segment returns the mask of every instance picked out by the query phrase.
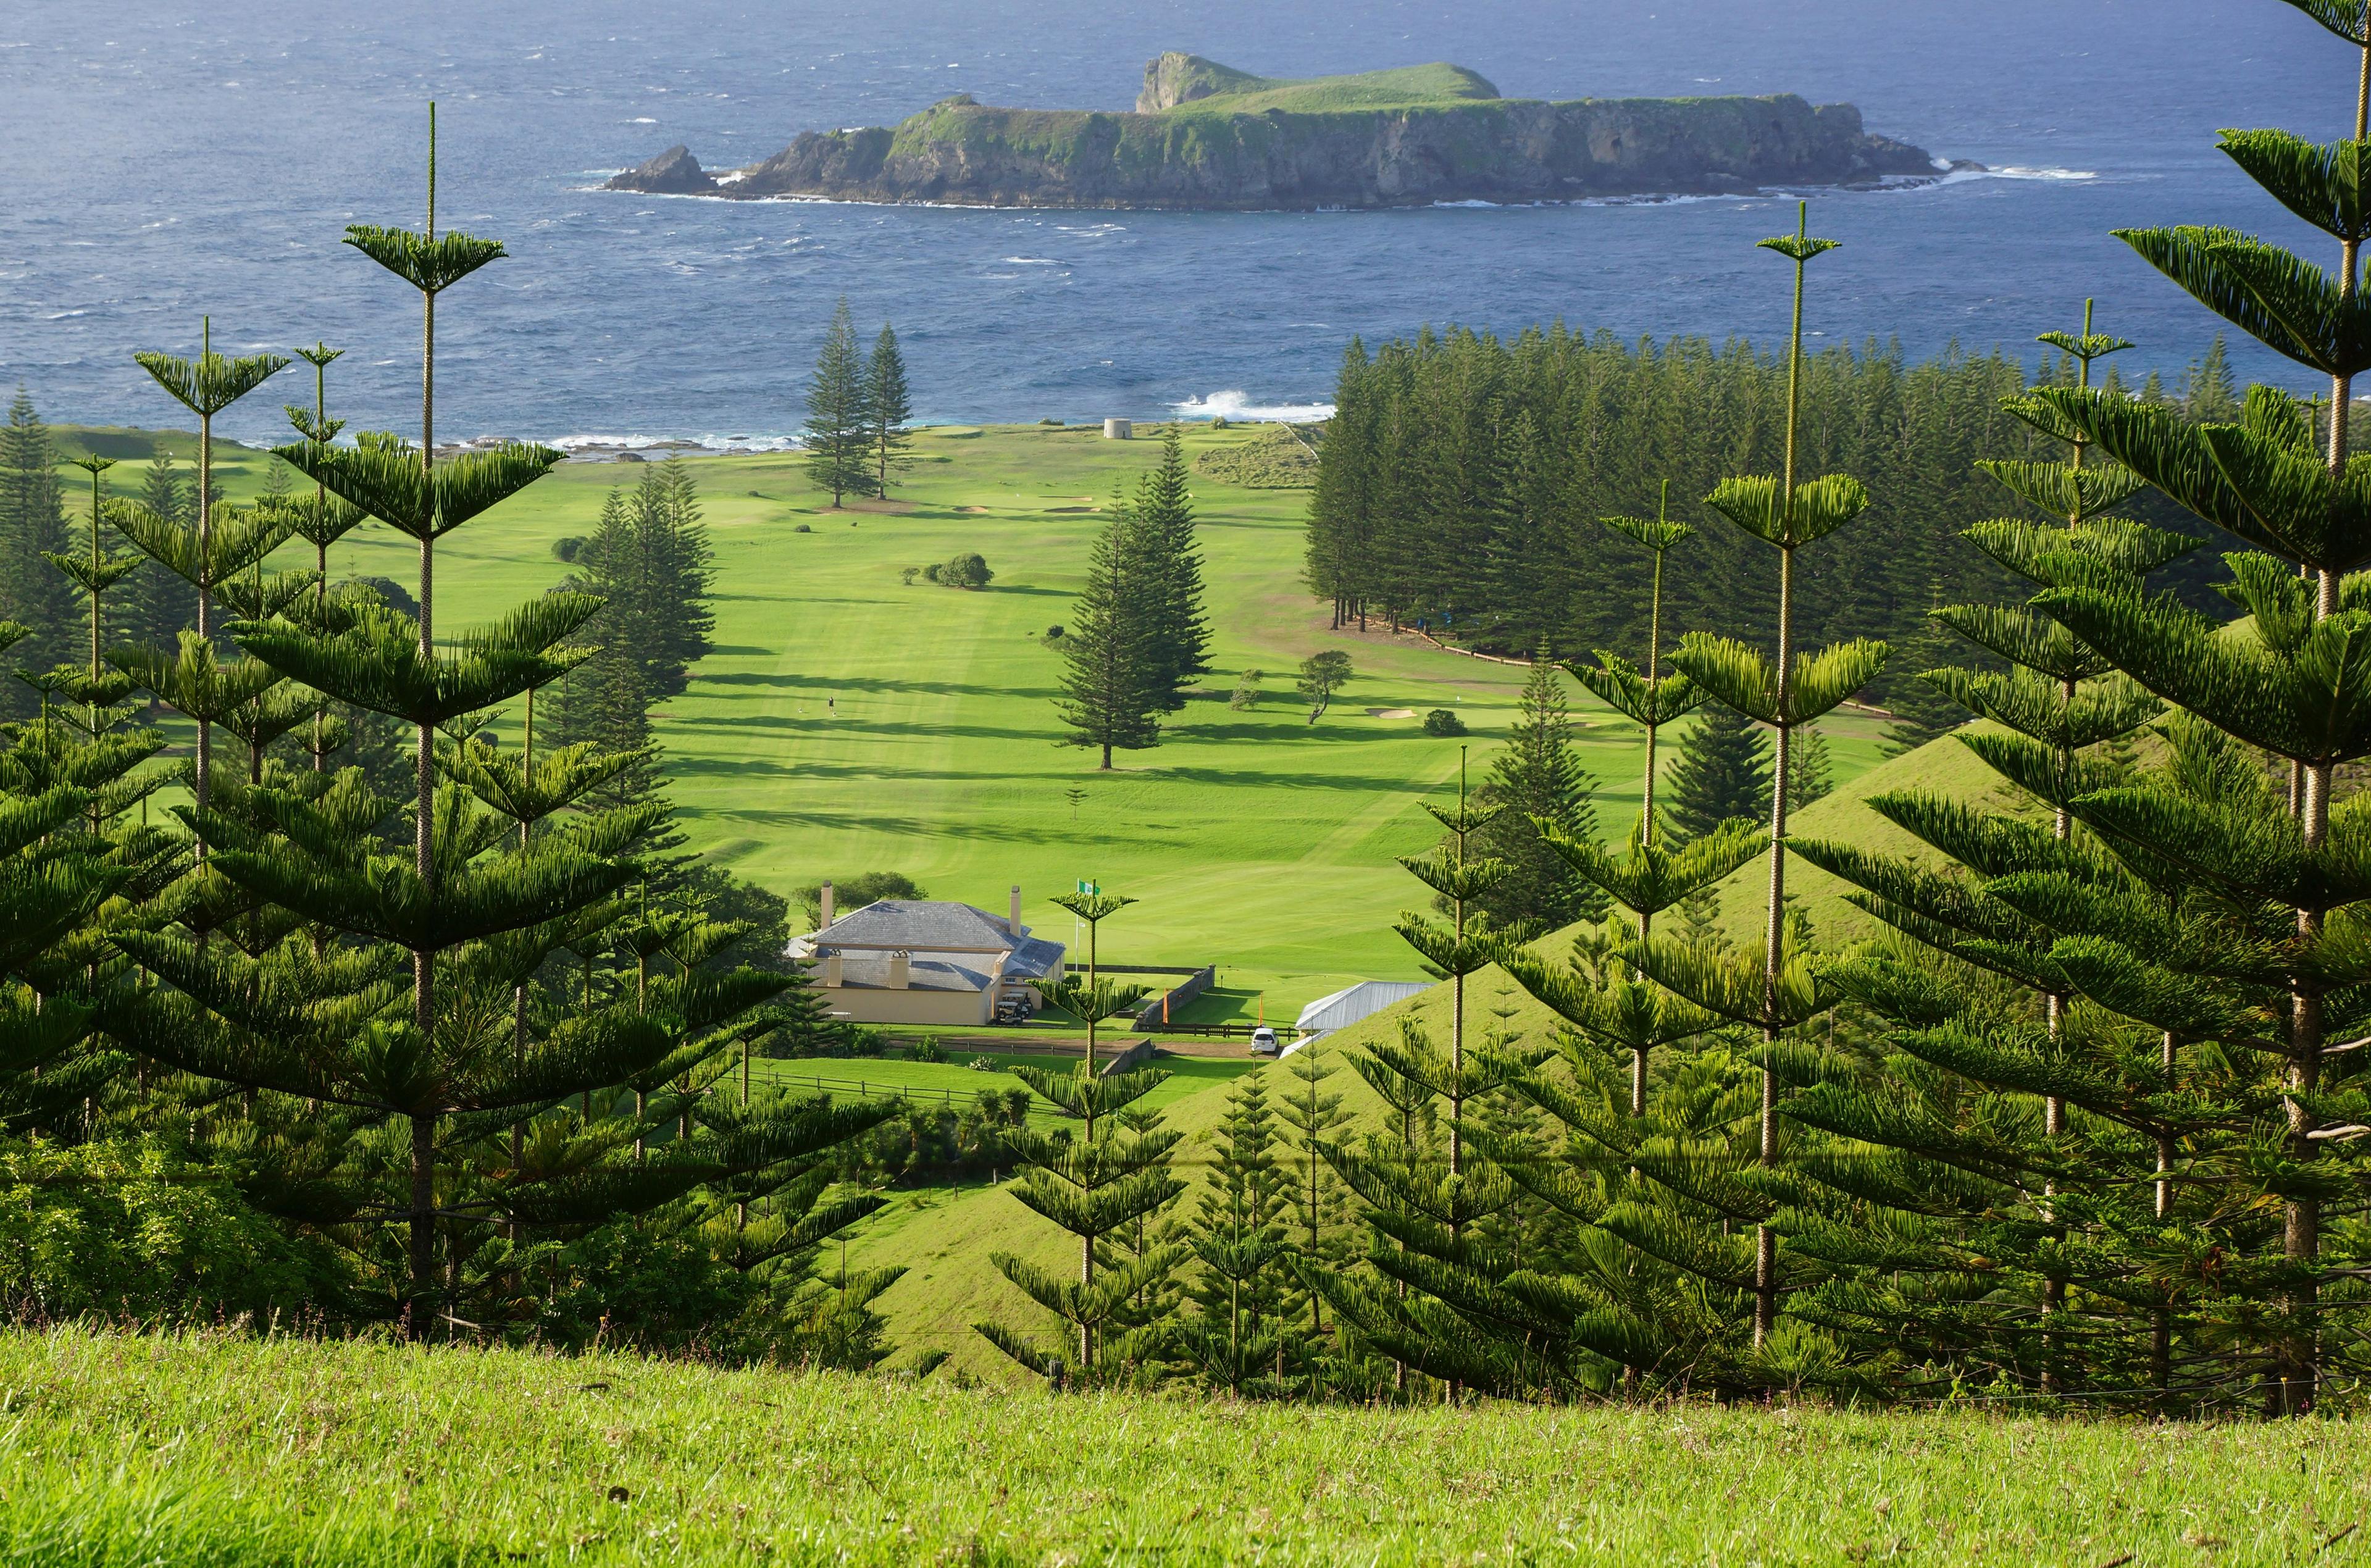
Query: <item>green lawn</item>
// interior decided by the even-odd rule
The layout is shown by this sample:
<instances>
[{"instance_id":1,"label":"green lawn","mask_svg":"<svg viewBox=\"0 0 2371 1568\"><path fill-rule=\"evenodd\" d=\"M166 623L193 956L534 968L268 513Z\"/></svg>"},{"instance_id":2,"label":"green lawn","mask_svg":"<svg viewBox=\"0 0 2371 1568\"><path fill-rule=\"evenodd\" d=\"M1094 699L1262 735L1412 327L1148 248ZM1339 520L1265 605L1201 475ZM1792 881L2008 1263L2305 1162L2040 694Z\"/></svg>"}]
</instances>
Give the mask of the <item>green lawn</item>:
<instances>
[{"instance_id":1,"label":"green lawn","mask_svg":"<svg viewBox=\"0 0 2371 1568\"><path fill-rule=\"evenodd\" d=\"M897 1058L813 1058L760 1061L753 1065L755 1073L794 1091L823 1091L851 1098L899 1094L922 1106L965 1110L981 1091L1003 1092L1026 1087L1008 1070L985 1071L960 1065L963 1058L979 1055L1003 1069L1021 1065L1068 1074L1081 1064L1076 1055L974 1052L950 1045L947 1063L924 1063ZM1250 1059L1184 1057L1157 1053L1152 1065L1171 1076L1137 1103L1156 1111L1241 1076L1256 1065ZM1114 1053L1133 1042L1125 1037L1111 1048Z\"/></svg>"},{"instance_id":2,"label":"green lawn","mask_svg":"<svg viewBox=\"0 0 2371 1568\"><path fill-rule=\"evenodd\" d=\"M1004 426L925 432L896 509L832 513L791 456L693 460L718 557L717 651L657 721L690 843L776 891L870 870L904 870L937 895L1002 910L1010 884L1024 887L1027 920L1067 940L1072 922L1047 899L1085 878L1142 900L1105 925L1102 956L1116 963L1220 964L1229 988L1256 994L1250 1013L1287 1022L1305 1001L1361 978L1419 978L1414 957L1389 927L1424 891L1393 862L1437 836L1417 802L1453 792L1462 743L1424 736L1419 715L1444 707L1465 718L1476 778L1505 731L1523 671L1373 633L1334 632L1299 583L1305 491L1240 489L1196 478L1217 668L1206 695L1168 724L1164 744L1099 773L1091 754L1063 746L1053 702L1061 663L1043 634L1066 619L1102 506L1155 460L1153 444L1105 442L1095 430ZM553 541L591 530L604 492L638 474L631 465L573 464L440 545L440 630L451 636L559 581ZM1617 835L1637 811L1638 734L1628 722L1576 696L1582 754L1598 780L1601 827ZM1359 677L1314 725L1290 691L1299 660L1324 646L1349 651ZM333 553L333 571L411 578L415 548L368 527ZM984 553L998 577L984 593L900 584L899 571L966 549ZM1829 728L1840 778L1874 761L1876 722L1855 715ZM260 482L260 455L225 448L226 486L242 495ZM1246 666L1265 670L1270 699L1242 712L1224 700ZM1188 450L1255 438L1253 431L1195 428ZM110 451L136 453L146 436L104 432ZM121 489L137 487L135 464L114 471Z\"/></svg>"},{"instance_id":3,"label":"green lawn","mask_svg":"<svg viewBox=\"0 0 2371 1568\"><path fill-rule=\"evenodd\" d=\"M0 1562L97 1568L484 1564L1726 1563L2341 1564L2363 1559L2359 1525L2371 1512L2371 1435L2342 1421L2159 1426L2007 1418L1980 1412L1893 1414L1700 1406L1368 1410L977 1391L944 1382L719 1370L695 1364L219 1336L152 1338L67 1331L0 1336L0 1399L8 1413L0 1472Z\"/></svg>"}]
</instances>

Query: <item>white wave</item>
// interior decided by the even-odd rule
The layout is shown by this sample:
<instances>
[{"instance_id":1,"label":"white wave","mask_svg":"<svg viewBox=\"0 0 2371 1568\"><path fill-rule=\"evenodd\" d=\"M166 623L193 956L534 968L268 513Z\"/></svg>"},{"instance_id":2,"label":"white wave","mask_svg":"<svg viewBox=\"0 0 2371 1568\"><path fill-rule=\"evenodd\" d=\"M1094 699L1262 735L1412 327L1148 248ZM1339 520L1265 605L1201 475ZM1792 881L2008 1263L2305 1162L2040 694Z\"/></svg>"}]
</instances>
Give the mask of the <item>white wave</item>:
<instances>
[{"instance_id":1,"label":"white wave","mask_svg":"<svg viewBox=\"0 0 2371 1568\"><path fill-rule=\"evenodd\" d=\"M77 308L52 313L44 318L50 320L60 320L86 316L87 310Z\"/></svg>"},{"instance_id":2,"label":"white wave","mask_svg":"<svg viewBox=\"0 0 2371 1568\"><path fill-rule=\"evenodd\" d=\"M693 436L675 435L582 433L549 439L544 444L568 453L648 452L676 450L689 452L780 452L796 449L798 443L794 437L778 434L708 432Z\"/></svg>"},{"instance_id":3,"label":"white wave","mask_svg":"<svg viewBox=\"0 0 2371 1568\"><path fill-rule=\"evenodd\" d=\"M1224 418L1232 421L1275 422L1308 422L1331 419L1336 409L1330 403L1289 404L1256 404L1241 389L1216 391L1204 398L1193 398L1168 405L1182 420L1205 420Z\"/></svg>"},{"instance_id":4,"label":"white wave","mask_svg":"<svg viewBox=\"0 0 2371 1568\"><path fill-rule=\"evenodd\" d=\"M654 118L647 117L637 117L624 122L630 124L654 124L658 122Z\"/></svg>"},{"instance_id":5,"label":"white wave","mask_svg":"<svg viewBox=\"0 0 2371 1568\"><path fill-rule=\"evenodd\" d=\"M1057 266L1060 264L1058 259L1020 256L1009 256L1002 259L1004 264Z\"/></svg>"},{"instance_id":6,"label":"white wave","mask_svg":"<svg viewBox=\"0 0 2371 1568\"><path fill-rule=\"evenodd\" d=\"M1430 203L1434 208L1453 209L1495 209L1505 204L1478 199L1468 199L1456 201L1440 201Z\"/></svg>"},{"instance_id":7,"label":"white wave","mask_svg":"<svg viewBox=\"0 0 2371 1568\"><path fill-rule=\"evenodd\" d=\"M2007 166L1988 168L1953 168L1930 183L1946 185L1985 179L2002 179L2037 181L2089 181L2099 178L2098 172L2051 167Z\"/></svg>"}]
</instances>

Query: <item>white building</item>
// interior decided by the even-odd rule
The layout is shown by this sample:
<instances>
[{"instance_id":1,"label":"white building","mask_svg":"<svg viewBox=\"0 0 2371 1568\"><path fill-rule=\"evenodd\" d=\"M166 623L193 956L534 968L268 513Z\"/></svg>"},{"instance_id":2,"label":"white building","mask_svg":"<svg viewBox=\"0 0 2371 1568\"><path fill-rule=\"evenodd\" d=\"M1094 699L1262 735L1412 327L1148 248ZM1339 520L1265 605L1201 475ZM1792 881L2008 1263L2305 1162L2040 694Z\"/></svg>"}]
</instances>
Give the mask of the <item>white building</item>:
<instances>
[{"instance_id":1,"label":"white building","mask_svg":"<svg viewBox=\"0 0 2371 1568\"><path fill-rule=\"evenodd\" d=\"M878 901L836 918L831 883L822 887L819 929L789 943L788 956L806 962L831 1011L860 1023L975 1027L992 1023L999 1000L1027 991L1042 1006L1045 991L1064 974L1065 944L1034 938L1021 920L1021 889L1012 888L1009 914L1001 919L977 907L950 901Z\"/></svg>"},{"instance_id":2,"label":"white building","mask_svg":"<svg viewBox=\"0 0 2371 1568\"><path fill-rule=\"evenodd\" d=\"M1320 1034L1348 1026L1430 988L1427 983L1410 982L1364 981L1320 998L1302 1008L1294 1023L1304 1043Z\"/></svg>"}]
</instances>

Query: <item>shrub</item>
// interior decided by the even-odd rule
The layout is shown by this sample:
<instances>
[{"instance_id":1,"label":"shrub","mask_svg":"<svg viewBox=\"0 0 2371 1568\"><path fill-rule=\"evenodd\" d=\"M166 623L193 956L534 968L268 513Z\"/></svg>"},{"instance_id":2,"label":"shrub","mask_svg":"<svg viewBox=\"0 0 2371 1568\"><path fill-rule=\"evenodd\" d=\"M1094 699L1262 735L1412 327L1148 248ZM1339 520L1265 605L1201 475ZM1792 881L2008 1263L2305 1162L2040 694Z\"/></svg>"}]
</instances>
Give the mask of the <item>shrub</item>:
<instances>
[{"instance_id":1,"label":"shrub","mask_svg":"<svg viewBox=\"0 0 2371 1568\"><path fill-rule=\"evenodd\" d=\"M1065 635L1065 628L1060 623L1047 627L1045 636L1049 640L1058 640Z\"/></svg>"},{"instance_id":2,"label":"shrub","mask_svg":"<svg viewBox=\"0 0 2371 1568\"><path fill-rule=\"evenodd\" d=\"M946 1062L947 1055L935 1036L926 1035L914 1042L908 1051L908 1059L915 1062L934 1064Z\"/></svg>"},{"instance_id":3,"label":"shrub","mask_svg":"<svg viewBox=\"0 0 2371 1568\"><path fill-rule=\"evenodd\" d=\"M803 523L794 525L792 532L800 534L812 534L812 528L810 525Z\"/></svg>"},{"instance_id":4,"label":"shrub","mask_svg":"<svg viewBox=\"0 0 2371 1568\"><path fill-rule=\"evenodd\" d=\"M919 573L919 569L909 566L901 570L901 582L907 585L911 585L915 581Z\"/></svg>"},{"instance_id":5,"label":"shrub","mask_svg":"<svg viewBox=\"0 0 2371 1568\"><path fill-rule=\"evenodd\" d=\"M1315 484L1318 462L1309 446L1287 426L1278 425L1262 428L1239 440L1212 446L1196 455L1191 466L1198 473L1221 482L1246 488L1275 489L1310 488Z\"/></svg>"},{"instance_id":6,"label":"shrub","mask_svg":"<svg viewBox=\"0 0 2371 1568\"><path fill-rule=\"evenodd\" d=\"M1231 428L1229 421L1223 416L1216 416L1209 422L1209 428L1215 431L1224 431Z\"/></svg>"},{"instance_id":7,"label":"shrub","mask_svg":"<svg viewBox=\"0 0 2371 1568\"><path fill-rule=\"evenodd\" d=\"M1051 418L1042 418L1036 421L1041 426L1045 426L1059 428L1064 425L1064 421L1058 419Z\"/></svg>"},{"instance_id":8,"label":"shrub","mask_svg":"<svg viewBox=\"0 0 2371 1568\"><path fill-rule=\"evenodd\" d=\"M1264 673L1255 667L1243 671L1230 700L1230 708L1240 710L1255 709L1262 697L1260 684Z\"/></svg>"},{"instance_id":9,"label":"shrub","mask_svg":"<svg viewBox=\"0 0 2371 1568\"><path fill-rule=\"evenodd\" d=\"M919 569L919 576L926 582L936 583L943 582L943 566L939 563L931 563Z\"/></svg>"},{"instance_id":10,"label":"shrub","mask_svg":"<svg viewBox=\"0 0 2371 1568\"><path fill-rule=\"evenodd\" d=\"M1445 737L1467 734L1467 726L1454 711L1443 709L1434 709L1426 714L1422 722L1423 732L1428 735Z\"/></svg>"},{"instance_id":11,"label":"shrub","mask_svg":"<svg viewBox=\"0 0 2371 1568\"><path fill-rule=\"evenodd\" d=\"M587 541L584 536L564 536L553 541L550 552L560 560L565 563L574 563Z\"/></svg>"},{"instance_id":12,"label":"shrub","mask_svg":"<svg viewBox=\"0 0 2371 1568\"><path fill-rule=\"evenodd\" d=\"M945 585L966 589L983 588L991 581L994 575L982 556L975 552L966 552L954 557L941 567L937 581Z\"/></svg>"},{"instance_id":13,"label":"shrub","mask_svg":"<svg viewBox=\"0 0 2371 1568\"><path fill-rule=\"evenodd\" d=\"M280 1309L291 1319L323 1295L341 1294L337 1266L326 1245L290 1239L216 1170L186 1165L158 1146L109 1141L76 1146L14 1145L0 1154L0 1309L19 1319L51 1320L88 1315L155 1324L180 1324Z\"/></svg>"},{"instance_id":14,"label":"shrub","mask_svg":"<svg viewBox=\"0 0 2371 1568\"><path fill-rule=\"evenodd\" d=\"M834 879L836 913L845 913L879 900L915 901L928 897L923 889L910 878L901 873L880 871ZM820 920L821 882L797 888L792 895L793 904L804 913L810 930Z\"/></svg>"},{"instance_id":15,"label":"shrub","mask_svg":"<svg viewBox=\"0 0 2371 1568\"><path fill-rule=\"evenodd\" d=\"M986 1055L974 1055L964 1060L961 1065L971 1070L992 1073L1000 1070L997 1064Z\"/></svg>"}]
</instances>

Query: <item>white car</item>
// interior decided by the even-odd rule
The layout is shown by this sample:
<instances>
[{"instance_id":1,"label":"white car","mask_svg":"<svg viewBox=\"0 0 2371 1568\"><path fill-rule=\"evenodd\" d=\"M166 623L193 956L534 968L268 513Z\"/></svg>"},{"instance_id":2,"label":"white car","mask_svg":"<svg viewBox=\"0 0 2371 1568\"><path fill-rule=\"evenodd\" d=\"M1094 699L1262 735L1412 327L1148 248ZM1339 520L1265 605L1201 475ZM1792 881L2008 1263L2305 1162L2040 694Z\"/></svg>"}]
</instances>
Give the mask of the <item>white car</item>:
<instances>
[{"instance_id":1,"label":"white car","mask_svg":"<svg viewBox=\"0 0 2371 1568\"><path fill-rule=\"evenodd\" d=\"M1276 1032L1272 1027L1261 1026L1255 1029L1251 1042L1251 1054L1255 1056L1276 1056L1280 1055L1280 1048Z\"/></svg>"}]
</instances>

